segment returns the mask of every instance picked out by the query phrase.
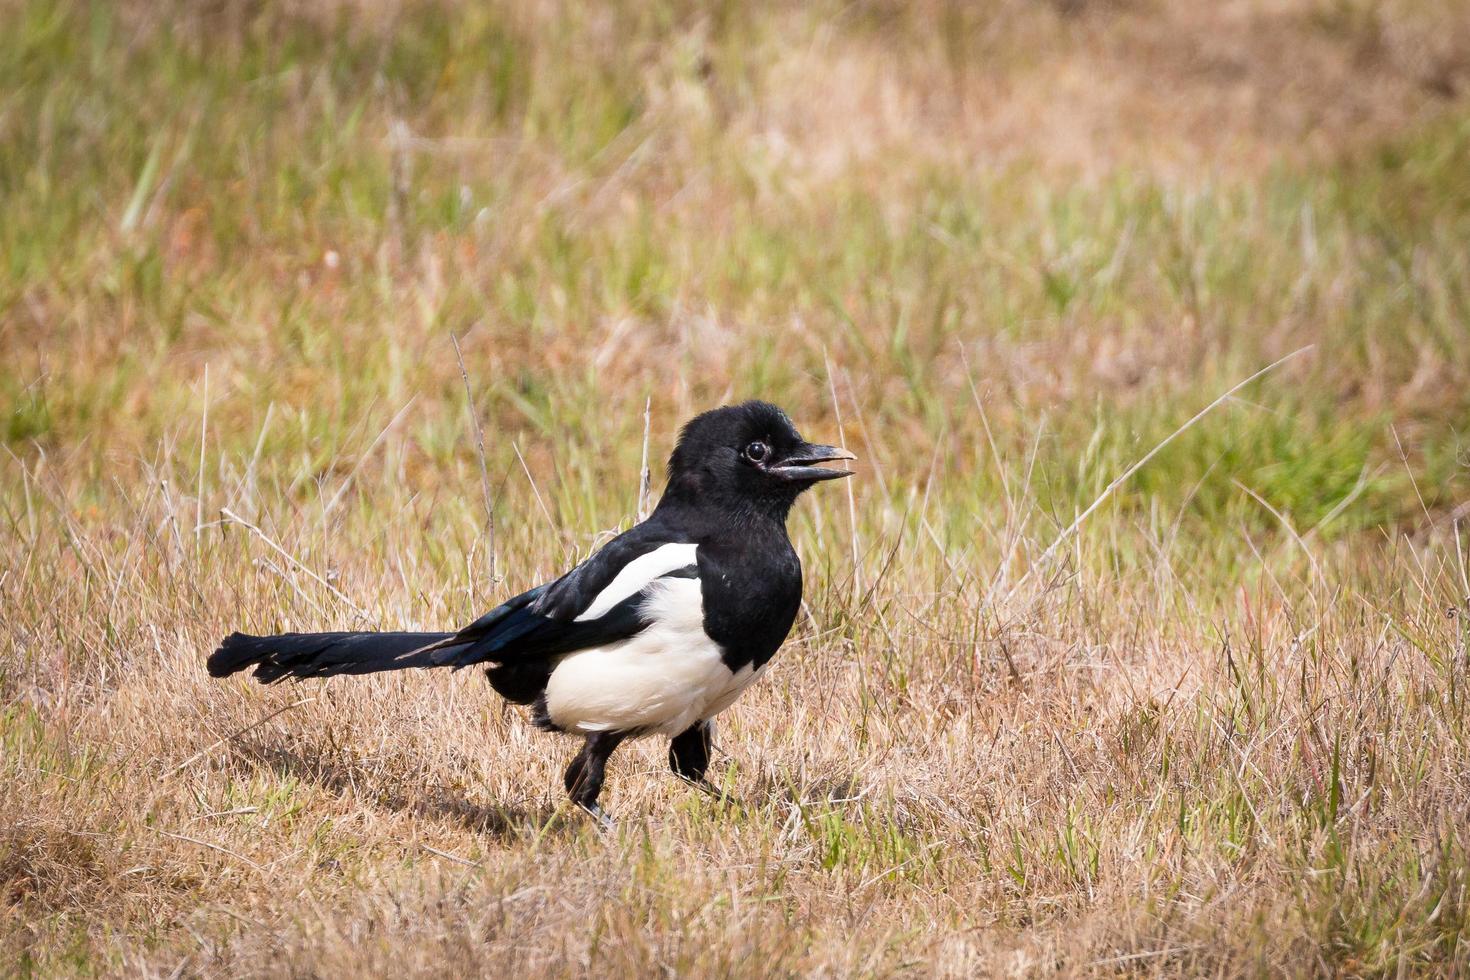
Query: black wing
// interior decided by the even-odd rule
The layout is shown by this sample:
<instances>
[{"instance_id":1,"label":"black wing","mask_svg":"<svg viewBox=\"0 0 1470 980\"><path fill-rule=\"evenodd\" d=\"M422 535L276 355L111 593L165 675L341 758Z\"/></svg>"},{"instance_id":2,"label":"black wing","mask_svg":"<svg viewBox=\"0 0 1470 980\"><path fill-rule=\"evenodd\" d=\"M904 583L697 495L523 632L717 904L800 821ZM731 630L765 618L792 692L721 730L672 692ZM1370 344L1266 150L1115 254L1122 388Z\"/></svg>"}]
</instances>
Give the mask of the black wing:
<instances>
[{"instance_id":1,"label":"black wing","mask_svg":"<svg viewBox=\"0 0 1470 980\"><path fill-rule=\"evenodd\" d=\"M483 663L513 666L530 661L545 663L546 659L577 650L622 640L637 634L648 625L638 615L647 582L596 615L578 619L591 608L631 562L668 544L687 544L650 520L622 534L558 580L517 595L452 636L433 645L435 664L457 668ZM667 569L649 580L669 574L696 575L692 559L688 565Z\"/></svg>"}]
</instances>

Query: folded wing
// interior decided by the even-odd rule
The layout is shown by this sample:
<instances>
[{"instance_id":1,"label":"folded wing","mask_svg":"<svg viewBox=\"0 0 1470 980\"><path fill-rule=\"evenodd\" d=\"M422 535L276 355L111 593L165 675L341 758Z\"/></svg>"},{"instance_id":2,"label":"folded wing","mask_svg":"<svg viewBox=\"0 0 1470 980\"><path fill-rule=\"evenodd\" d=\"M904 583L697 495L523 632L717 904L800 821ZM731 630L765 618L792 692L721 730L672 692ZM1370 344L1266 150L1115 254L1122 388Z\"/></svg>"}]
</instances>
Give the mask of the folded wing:
<instances>
[{"instance_id":1,"label":"folded wing","mask_svg":"<svg viewBox=\"0 0 1470 980\"><path fill-rule=\"evenodd\" d=\"M455 634L424 648L435 666L462 667L488 663L487 675L497 692L513 703L530 704L543 692L558 658L571 652L611 644L635 636L651 625L644 608L652 584L666 577L697 578L696 544L663 540L639 531L641 526L619 537L560 579L514 597Z\"/></svg>"}]
</instances>

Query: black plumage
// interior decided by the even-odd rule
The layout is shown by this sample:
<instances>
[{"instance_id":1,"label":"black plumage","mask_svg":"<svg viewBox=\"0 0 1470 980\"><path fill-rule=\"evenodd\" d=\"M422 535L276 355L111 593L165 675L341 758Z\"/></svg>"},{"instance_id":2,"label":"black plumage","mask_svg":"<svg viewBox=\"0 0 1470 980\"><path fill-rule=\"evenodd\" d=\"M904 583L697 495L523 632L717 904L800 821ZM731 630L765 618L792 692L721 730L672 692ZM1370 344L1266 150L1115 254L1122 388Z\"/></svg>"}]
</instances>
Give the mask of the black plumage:
<instances>
[{"instance_id":1,"label":"black plumage","mask_svg":"<svg viewBox=\"0 0 1470 980\"><path fill-rule=\"evenodd\" d=\"M606 762L621 740L655 733L670 736L670 766L678 775L702 784L709 763L714 718L766 665L789 633L801 601L801 565L786 533L785 520L797 497L813 483L850 474L818 464L853 457L842 449L805 442L781 409L756 401L705 412L686 425L670 458L667 490L649 518L616 538L559 579L517 595L456 633L348 632L267 636L229 635L208 660L208 671L218 678L251 668L261 682L418 668L484 665L493 688L510 702L533 706L532 719L542 728L584 735L584 746L567 771L566 786L574 801L596 815Z\"/></svg>"}]
</instances>

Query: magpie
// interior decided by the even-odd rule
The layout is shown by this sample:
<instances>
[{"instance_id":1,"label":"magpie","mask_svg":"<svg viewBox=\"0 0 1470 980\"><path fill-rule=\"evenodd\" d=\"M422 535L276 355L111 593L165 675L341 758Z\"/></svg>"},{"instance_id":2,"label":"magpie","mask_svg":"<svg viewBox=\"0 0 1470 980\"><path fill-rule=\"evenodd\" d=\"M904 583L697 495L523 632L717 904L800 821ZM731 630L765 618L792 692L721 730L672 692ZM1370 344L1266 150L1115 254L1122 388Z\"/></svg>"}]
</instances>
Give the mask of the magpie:
<instances>
[{"instance_id":1,"label":"magpie","mask_svg":"<svg viewBox=\"0 0 1470 980\"><path fill-rule=\"evenodd\" d=\"M765 671L793 625L802 597L802 566L786 532L786 518L798 495L817 482L849 476L852 471L819 464L856 458L842 448L805 442L784 411L768 402L752 401L707 411L686 424L669 459L667 485L654 512L559 578L517 595L455 633L389 632L289 633L264 637L232 632L206 661L209 674L221 678L249 668L260 683L416 668L484 666L491 686L509 702L530 706L532 723L543 730L581 736L584 742L564 774L569 798L606 827L612 822L597 803L611 753L625 740L654 735L670 737L668 760L673 773L707 791L714 791L706 779L714 735L713 720Z\"/></svg>"}]
</instances>

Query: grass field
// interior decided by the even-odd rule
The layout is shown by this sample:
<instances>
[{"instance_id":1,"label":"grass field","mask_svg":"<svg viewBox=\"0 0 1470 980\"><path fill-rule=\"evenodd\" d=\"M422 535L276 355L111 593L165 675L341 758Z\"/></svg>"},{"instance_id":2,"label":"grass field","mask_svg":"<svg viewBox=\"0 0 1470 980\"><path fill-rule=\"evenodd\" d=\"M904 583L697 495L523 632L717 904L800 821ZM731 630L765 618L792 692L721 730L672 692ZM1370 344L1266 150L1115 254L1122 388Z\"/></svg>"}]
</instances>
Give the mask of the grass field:
<instances>
[{"instance_id":1,"label":"grass field","mask_svg":"<svg viewBox=\"0 0 1470 980\"><path fill-rule=\"evenodd\" d=\"M1381 974L1466 971L1470 955L1470 26L1460 0L1109 0L712 4L86 3L0 0L0 975L596 975ZM716 777L742 805L719 806L668 776L661 744L637 743L615 756L604 801L622 822L610 838L565 809L559 776L575 744L537 733L474 673L392 675L272 688L207 679L202 659L228 630L451 627L561 570L636 518L646 416L655 483L679 422L708 406L755 395L783 404L808 436L854 448L860 476L804 498L791 524L808 579L804 613L770 676L723 717ZM1242 379L1289 359L1186 425Z\"/></svg>"}]
</instances>

